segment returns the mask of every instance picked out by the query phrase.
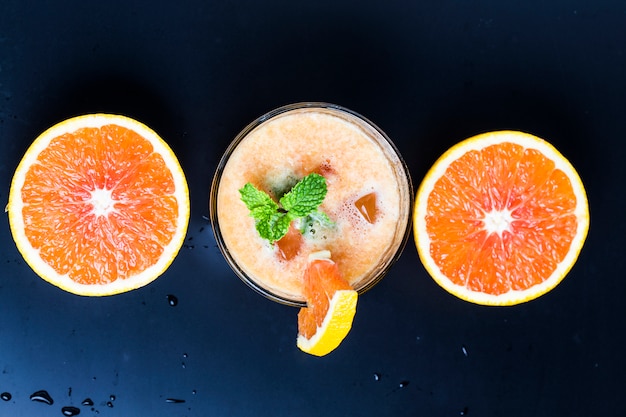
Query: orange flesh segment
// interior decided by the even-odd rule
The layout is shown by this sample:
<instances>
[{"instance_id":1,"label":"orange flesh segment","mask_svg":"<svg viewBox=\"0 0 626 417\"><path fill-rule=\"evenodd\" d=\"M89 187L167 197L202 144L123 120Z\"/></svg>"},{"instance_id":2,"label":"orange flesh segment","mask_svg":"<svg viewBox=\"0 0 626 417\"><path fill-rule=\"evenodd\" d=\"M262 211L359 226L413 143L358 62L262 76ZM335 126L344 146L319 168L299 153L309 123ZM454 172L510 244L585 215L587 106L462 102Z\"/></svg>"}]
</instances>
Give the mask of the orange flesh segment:
<instances>
[{"instance_id":1,"label":"orange flesh segment","mask_svg":"<svg viewBox=\"0 0 626 417\"><path fill-rule=\"evenodd\" d=\"M288 261L292 259L297 256L303 243L303 238L301 233L291 224L286 235L279 240L275 242L276 248L276 253L279 258L284 261Z\"/></svg>"},{"instance_id":2,"label":"orange flesh segment","mask_svg":"<svg viewBox=\"0 0 626 417\"><path fill-rule=\"evenodd\" d=\"M378 215L377 201L377 197L376 193L372 192L365 195L356 200L354 204L358 210L365 220L371 224L375 222Z\"/></svg>"},{"instance_id":3,"label":"orange flesh segment","mask_svg":"<svg viewBox=\"0 0 626 417\"><path fill-rule=\"evenodd\" d=\"M352 290L352 288L342 277L338 267L332 260L321 259L317 259L310 262L304 273L304 294L307 301L307 307L301 308L298 317L298 325L299 333L309 339L316 333L318 327L321 326L329 308L329 302L335 292L339 290Z\"/></svg>"},{"instance_id":4,"label":"orange flesh segment","mask_svg":"<svg viewBox=\"0 0 626 417\"><path fill-rule=\"evenodd\" d=\"M175 189L174 180L162 157L154 152L150 142L129 129L114 125L106 125L99 128L83 128L55 139L38 157L38 164L34 164L29 171L22 191L23 215L26 227L25 232L32 246L40 251L41 258L60 274L68 274L71 279L82 284L105 284L119 278L127 278L144 270L156 262L176 231L178 204L173 195ZM96 213L91 199L94 192L109 194L114 203L102 213Z\"/></svg>"},{"instance_id":5,"label":"orange flesh segment","mask_svg":"<svg viewBox=\"0 0 626 417\"><path fill-rule=\"evenodd\" d=\"M445 174L436 184L428 199L427 228L431 241L431 255L440 268L442 273L455 283L471 290L497 295L513 290L525 290L549 277L566 255L576 233L577 221L575 214L576 199L572 185L566 175L538 151L510 143L487 146L482 151L471 151L451 164ZM485 216L491 213L502 213L511 220L508 226L499 231L485 230Z\"/></svg>"}]
</instances>

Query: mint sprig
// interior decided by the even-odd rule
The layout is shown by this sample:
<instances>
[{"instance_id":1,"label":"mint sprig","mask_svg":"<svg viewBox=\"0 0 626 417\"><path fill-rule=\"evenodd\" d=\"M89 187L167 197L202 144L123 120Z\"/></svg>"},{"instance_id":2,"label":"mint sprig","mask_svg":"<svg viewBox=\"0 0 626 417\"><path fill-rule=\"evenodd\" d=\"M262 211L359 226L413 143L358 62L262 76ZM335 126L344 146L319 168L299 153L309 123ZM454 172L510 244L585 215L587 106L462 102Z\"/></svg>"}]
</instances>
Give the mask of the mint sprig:
<instances>
[{"instance_id":1,"label":"mint sprig","mask_svg":"<svg viewBox=\"0 0 626 417\"><path fill-rule=\"evenodd\" d=\"M277 203L266 193L258 189L250 183L245 184L240 190L241 199L250 211L250 215L255 219L255 226L261 237L267 240L272 244L286 235L292 221L302 219L306 224L315 221L322 223L332 223L326 214L318 210L319 205L323 202L327 192L327 187L325 178L319 174L311 173L295 184L291 190L283 195Z\"/></svg>"}]
</instances>

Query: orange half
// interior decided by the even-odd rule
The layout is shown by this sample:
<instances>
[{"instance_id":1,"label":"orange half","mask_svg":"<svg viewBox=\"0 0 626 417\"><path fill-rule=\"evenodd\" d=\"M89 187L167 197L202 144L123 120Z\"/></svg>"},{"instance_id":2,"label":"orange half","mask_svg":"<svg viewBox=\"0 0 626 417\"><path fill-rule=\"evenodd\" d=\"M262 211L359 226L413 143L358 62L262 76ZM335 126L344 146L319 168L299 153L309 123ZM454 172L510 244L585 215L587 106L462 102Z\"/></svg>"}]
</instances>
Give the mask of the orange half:
<instances>
[{"instance_id":1,"label":"orange half","mask_svg":"<svg viewBox=\"0 0 626 417\"><path fill-rule=\"evenodd\" d=\"M427 174L417 192L414 214L414 235L419 255L426 269L438 284L451 293L467 301L488 305L512 305L531 300L549 291L559 284L575 263L587 235L589 224L589 212L586 194L580 177L569 161L547 142L533 135L514 131L499 131L475 136L456 145L439 158Z\"/></svg>"},{"instance_id":2,"label":"orange half","mask_svg":"<svg viewBox=\"0 0 626 417\"><path fill-rule=\"evenodd\" d=\"M45 280L69 292L81 295L98 296L115 294L141 287L154 280L167 269L182 245L186 233L189 216L189 198L186 180L177 158L165 142L152 130L138 121L120 115L94 114L67 119L45 131L32 143L17 168L12 181L7 208L12 235L21 254L34 271Z\"/></svg>"}]
</instances>

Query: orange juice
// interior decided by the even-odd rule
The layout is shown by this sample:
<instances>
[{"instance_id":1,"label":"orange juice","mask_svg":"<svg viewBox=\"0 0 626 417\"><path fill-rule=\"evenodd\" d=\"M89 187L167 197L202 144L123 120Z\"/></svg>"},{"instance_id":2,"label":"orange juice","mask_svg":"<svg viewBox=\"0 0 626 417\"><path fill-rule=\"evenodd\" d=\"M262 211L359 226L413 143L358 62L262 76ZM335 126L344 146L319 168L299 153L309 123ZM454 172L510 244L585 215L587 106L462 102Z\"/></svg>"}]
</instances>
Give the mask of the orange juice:
<instances>
[{"instance_id":1,"label":"orange juice","mask_svg":"<svg viewBox=\"0 0 626 417\"><path fill-rule=\"evenodd\" d=\"M246 283L269 298L289 304L300 305L305 301L302 292L302 276L310 253L327 250L338 265L344 278L358 291L363 292L380 279L398 256L407 236L412 197L412 187L407 168L395 147L382 131L358 114L338 106L322 103L303 103L283 107L263 116L244 129L227 150L219 165L211 191L211 218L218 245L233 269ZM255 222L238 192L248 181L277 200L300 179L313 172L325 177L328 191L319 209L331 219L332 224L292 225L286 236L272 245L261 237L255 228Z\"/></svg>"}]
</instances>

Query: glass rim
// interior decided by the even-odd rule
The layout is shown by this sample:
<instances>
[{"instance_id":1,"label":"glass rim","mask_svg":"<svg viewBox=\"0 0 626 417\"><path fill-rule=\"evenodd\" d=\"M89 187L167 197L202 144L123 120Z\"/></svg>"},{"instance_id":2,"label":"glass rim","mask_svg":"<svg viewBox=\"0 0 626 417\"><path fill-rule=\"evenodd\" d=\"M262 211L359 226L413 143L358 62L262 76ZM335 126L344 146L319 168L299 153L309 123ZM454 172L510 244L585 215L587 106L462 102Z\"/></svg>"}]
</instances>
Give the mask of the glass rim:
<instances>
[{"instance_id":1,"label":"glass rim","mask_svg":"<svg viewBox=\"0 0 626 417\"><path fill-rule=\"evenodd\" d=\"M261 285L245 273L234 258L222 237L218 219L217 200L220 181L225 167L232 154L239 144L255 129L264 123L282 114L297 110L304 110L308 109L343 113L369 127L375 132L376 139L377 143L382 139L397 158L400 166L396 168L397 174L406 180L406 207L401 207L401 214L406 209L406 223L402 232L402 237L392 246L394 253L386 259L381 269L372 269L368 275L376 275L369 279L363 279L363 285L356 285L355 290L361 295L376 285L387 274L389 270L402 254L410 234L414 191L411 176L407 165L394 142L374 123L359 113L339 105L325 102L310 101L312 102L299 102L281 106L269 111L255 119L242 129L229 144L219 160L211 184L209 199L209 216L214 236L219 249L229 266L238 277L243 282L257 293L273 301L283 304L296 307L306 307L306 301L296 300L286 295L282 295Z\"/></svg>"}]
</instances>

